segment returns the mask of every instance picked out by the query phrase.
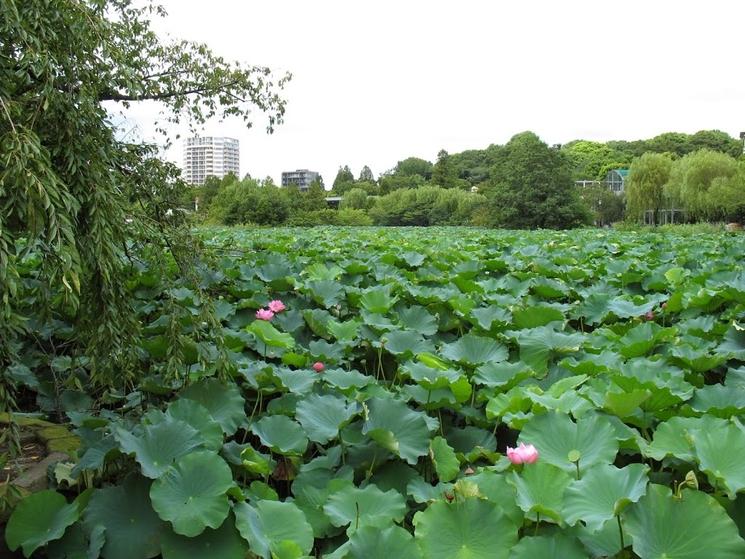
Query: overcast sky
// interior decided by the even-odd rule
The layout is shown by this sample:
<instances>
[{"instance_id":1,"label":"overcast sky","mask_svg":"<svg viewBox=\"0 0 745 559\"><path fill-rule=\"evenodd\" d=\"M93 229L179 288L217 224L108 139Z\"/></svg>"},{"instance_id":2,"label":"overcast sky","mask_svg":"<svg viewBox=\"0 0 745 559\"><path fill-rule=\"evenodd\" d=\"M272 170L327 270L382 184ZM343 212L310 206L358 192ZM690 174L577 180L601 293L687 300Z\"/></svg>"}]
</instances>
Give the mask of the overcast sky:
<instances>
[{"instance_id":1,"label":"overcast sky","mask_svg":"<svg viewBox=\"0 0 745 559\"><path fill-rule=\"evenodd\" d=\"M272 136L265 133L265 119L258 112L255 127L248 131L238 122L209 123L202 134L238 137L241 145L241 174L279 179L282 171L307 168L321 172L329 189L339 166L347 163L356 175L366 163L377 176L408 155L434 160L439 149L455 152L505 143L515 133L530 129L550 144L579 139L605 140L647 138L666 131L694 132L701 129L721 129L737 137L745 127L745 74L743 70L745 3L738 0L656 0L615 2L594 0L473 1L405 0L392 1L316 0L163 0L169 16L156 27L176 38L203 41L220 55L294 74L284 94L288 102L285 122ZM141 107L130 114L145 137L150 136L153 107ZM180 162L183 142L177 141L167 157Z\"/></svg>"}]
</instances>

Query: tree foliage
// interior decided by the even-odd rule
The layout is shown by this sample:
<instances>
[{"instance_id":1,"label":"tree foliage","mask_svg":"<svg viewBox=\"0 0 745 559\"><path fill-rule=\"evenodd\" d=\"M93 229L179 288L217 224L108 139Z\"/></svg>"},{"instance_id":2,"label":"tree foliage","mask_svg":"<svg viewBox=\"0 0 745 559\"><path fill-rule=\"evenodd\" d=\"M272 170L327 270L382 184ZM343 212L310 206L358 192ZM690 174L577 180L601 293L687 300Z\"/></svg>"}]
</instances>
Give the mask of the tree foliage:
<instances>
[{"instance_id":1,"label":"tree foliage","mask_svg":"<svg viewBox=\"0 0 745 559\"><path fill-rule=\"evenodd\" d=\"M491 225L510 228L568 228L589 222L590 215L582 204L574 187L566 159L558 150L550 148L531 132L524 132L513 137L502 149L492 170L491 184L488 192Z\"/></svg>"},{"instance_id":2,"label":"tree foliage","mask_svg":"<svg viewBox=\"0 0 745 559\"><path fill-rule=\"evenodd\" d=\"M267 114L269 131L282 121L286 105L279 92L290 76L274 77L268 68L228 61L212 53L205 45L187 41L163 42L151 28L151 18L165 15L157 5L132 0L0 0L0 245L0 370L15 359L30 313L40 317L59 311L73 318L74 334L66 349L87 354L95 382L118 383L132 371L119 368L138 329L125 286L132 253L138 246L159 247L177 260L193 258L191 247L178 252L173 224L179 220L166 217L183 186L175 168L158 160L153 147L119 141L102 103L111 100L127 106L139 101L159 101L166 121L186 119L197 126L213 116L242 118L249 127L256 108ZM45 286L31 307L19 308L19 293L24 288L17 269L32 252L42 260L38 281Z\"/></svg>"},{"instance_id":3,"label":"tree foliage","mask_svg":"<svg viewBox=\"0 0 745 559\"><path fill-rule=\"evenodd\" d=\"M664 186L669 181L672 165L672 161L668 156L655 153L646 153L632 162L626 184L627 214L632 218L642 218L647 210L652 210L654 223L657 222L657 212L665 206L665 197Z\"/></svg>"},{"instance_id":4,"label":"tree foliage","mask_svg":"<svg viewBox=\"0 0 745 559\"><path fill-rule=\"evenodd\" d=\"M583 140L579 140L563 145L561 150L568 158L573 180L603 180L608 170L626 167L630 161L629 157L603 143Z\"/></svg>"},{"instance_id":5,"label":"tree foliage","mask_svg":"<svg viewBox=\"0 0 745 559\"><path fill-rule=\"evenodd\" d=\"M358 181L363 182L374 182L375 180L374 174L368 165L364 165L360 173Z\"/></svg>"},{"instance_id":6,"label":"tree foliage","mask_svg":"<svg viewBox=\"0 0 745 559\"><path fill-rule=\"evenodd\" d=\"M396 190L377 199L369 212L371 217L376 225L411 226L454 225L472 225L475 214L485 204L485 198L481 195L454 189L445 189L433 186L423 186L418 188Z\"/></svg>"},{"instance_id":7,"label":"tree foliage","mask_svg":"<svg viewBox=\"0 0 745 559\"><path fill-rule=\"evenodd\" d=\"M424 179L428 180L432 177L433 167L432 163L423 159L415 157L409 157L400 161L399 161L393 171L393 174L400 176L411 176L418 175Z\"/></svg>"},{"instance_id":8,"label":"tree foliage","mask_svg":"<svg viewBox=\"0 0 745 559\"><path fill-rule=\"evenodd\" d=\"M447 151L441 150L438 154L437 161L433 167L432 176L432 183L444 188L452 188L456 186L456 182L457 176L456 171L451 162L450 157Z\"/></svg>"},{"instance_id":9,"label":"tree foliage","mask_svg":"<svg viewBox=\"0 0 745 559\"><path fill-rule=\"evenodd\" d=\"M353 188L344 194L340 204L340 208L359 209L365 210L369 205L368 193L364 190L359 188Z\"/></svg>"},{"instance_id":10,"label":"tree foliage","mask_svg":"<svg viewBox=\"0 0 745 559\"><path fill-rule=\"evenodd\" d=\"M348 165L340 166L340 167L332 185L332 190L337 193L341 194L353 186L355 180L352 172Z\"/></svg>"},{"instance_id":11,"label":"tree foliage","mask_svg":"<svg viewBox=\"0 0 745 559\"><path fill-rule=\"evenodd\" d=\"M589 211L593 216L593 221L599 226L609 225L623 220L625 212L625 197L614 193L606 186L601 185L599 186L591 186L580 188L580 196Z\"/></svg>"},{"instance_id":12,"label":"tree foliage","mask_svg":"<svg viewBox=\"0 0 745 559\"><path fill-rule=\"evenodd\" d=\"M718 219L723 217L721 208L710 195L710 189L716 179L728 179L737 173L737 162L728 155L707 149L703 149L684 156L673 164L668 183L665 187L665 192L668 197L685 208L690 218L697 219ZM721 190L717 189L717 193L721 194Z\"/></svg>"},{"instance_id":13,"label":"tree foliage","mask_svg":"<svg viewBox=\"0 0 745 559\"><path fill-rule=\"evenodd\" d=\"M742 160L738 162L736 171L731 177L718 177L713 180L708 192L710 208L715 212L728 220L741 223L745 222L745 161Z\"/></svg>"}]
</instances>

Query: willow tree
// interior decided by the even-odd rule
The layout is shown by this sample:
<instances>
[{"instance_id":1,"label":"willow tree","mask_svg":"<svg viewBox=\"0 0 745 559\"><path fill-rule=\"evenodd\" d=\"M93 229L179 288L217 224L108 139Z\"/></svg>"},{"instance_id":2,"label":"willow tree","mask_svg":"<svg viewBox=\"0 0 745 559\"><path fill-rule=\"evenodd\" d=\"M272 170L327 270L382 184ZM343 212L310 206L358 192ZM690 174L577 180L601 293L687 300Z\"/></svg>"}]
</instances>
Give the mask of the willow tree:
<instances>
[{"instance_id":1,"label":"willow tree","mask_svg":"<svg viewBox=\"0 0 745 559\"><path fill-rule=\"evenodd\" d=\"M669 181L665 188L667 194L685 208L691 218L698 220L715 220L724 217L721 205L722 184L727 184L727 180L737 172L737 161L729 155L707 149L703 149L690 153L673 163ZM711 190L715 182L719 185L715 190L716 196L712 197Z\"/></svg>"},{"instance_id":2,"label":"willow tree","mask_svg":"<svg viewBox=\"0 0 745 559\"><path fill-rule=\"evenodd\" d=\"M643 218L646 211L651 211L653 223L657 224L657 213L664 207L666 198L664 188L669 179L673 161L665 155L654 153L646 153L634 160L631 165L626 187L627 216L635 218Z\"/></svg>"},{"instance_id":3,"label":"willow tree","mask_svg":"<svg viewBox=\"0 0 745 559\"><path fill-rule=\"evenodd\" d=\"M89 360L93 380L110 385L123 374L121 359L131 350L138 326L124 285L132 250L138 246L159 247L176 259L173 227L163 218L173 193L180 187L177 169L158 160L153 146L121 142L111 124L105 102L128 106L145 101L159 101L164 112L159 128L184 120L198 126L213 116L241 118L250 128L256 108L266 115L268 132L282 122L286 104L280 94L290 75L274 76L268 68L224 60L203 44L186 41L165 42L152 30L151 19L166 16L162 8L149 2L129 0L0 0L0 249L0 408L12 403L12 364L17 361L29 322L61 312L72 325L73 336L67 343ZM40 262L31 280L24 271L31 256Z\"/></svg>"}]
</instances>

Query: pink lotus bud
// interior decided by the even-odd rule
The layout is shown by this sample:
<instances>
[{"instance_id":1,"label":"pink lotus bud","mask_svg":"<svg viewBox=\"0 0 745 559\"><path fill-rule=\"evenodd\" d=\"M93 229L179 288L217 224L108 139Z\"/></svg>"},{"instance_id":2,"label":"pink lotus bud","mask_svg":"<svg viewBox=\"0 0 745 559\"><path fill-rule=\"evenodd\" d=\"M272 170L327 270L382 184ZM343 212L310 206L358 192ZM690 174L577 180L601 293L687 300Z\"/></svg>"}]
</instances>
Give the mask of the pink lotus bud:
<instances>
[{"instance_id":1,"label":"pink lotus bud","mask_svg":"<svg viewBox=\"0 0 745 559\"><path fill-rule=\"evenodd\" d=\"M668 305L667 302L663 302L661 305L661 307L664 311L666 309Z\"/></svg>"},{"instance_id":2,"label":"pink lotus bud","mask_svg":"<svg viewBox=\"0 0 745 559\"><path fill-rule=\"evenodd\" d=\"M274 312L270 310L266 309L259 309L256 313L256 318L260 320L265 320L267 321L271 320L274 316Z\"/></svg>"},{"instance_id":3,"label":"pink lotus bud","mask_svg":"<svg viewBox=\"0 0 745 559\"><path fill-rule=\"evenodd\" d=\"M313 364L312 368L313 368L315 372L320 373L325 370L325 365L321 362L317 362Z\"/></svg>"},{"instance_id":4,"label":"pink lotus bud","mask_svg":"<svg viewBox=\"0 0 745 559\"><path fill-rule=\"evenodd\" d=\"M464 470L464 474L467 475L472 475L476 472L469 466Z\"/></svg>"},{"instance_id":5,"label":"pink lotus bud","mask_svg":"<svg viewBox=\"0 0 745 559\"><path fill-rule=\"evenodd\" d=\"M287 309L286 308L286 307L282 301L278 300L272 300L267 305L269 309L270 310L274 313L279 313Z\"/></svg>"},{"instance_id":6,"label":"pink lotus bud","mask_svg":"<svg viewBox=\"0 0 745 559\"><path fill-rule=\"evenodd\" d=\"M644 317L647 321L651 321L654 320L655 316L654 312L651 310L644 315Z\"/></svg>"},{"instance_id":7,"label":"pink lotus bud","mask_svg":"<svg viewBox=\"0 0 745 559\"><path fill-rule=\"evenodd\" d=\"M507 447L506 452L508 459L514 464L531 464L536 462L539 456L537 449L532 444L526 445L521 442L517 448Z\"/></svg>"}]
</instances>

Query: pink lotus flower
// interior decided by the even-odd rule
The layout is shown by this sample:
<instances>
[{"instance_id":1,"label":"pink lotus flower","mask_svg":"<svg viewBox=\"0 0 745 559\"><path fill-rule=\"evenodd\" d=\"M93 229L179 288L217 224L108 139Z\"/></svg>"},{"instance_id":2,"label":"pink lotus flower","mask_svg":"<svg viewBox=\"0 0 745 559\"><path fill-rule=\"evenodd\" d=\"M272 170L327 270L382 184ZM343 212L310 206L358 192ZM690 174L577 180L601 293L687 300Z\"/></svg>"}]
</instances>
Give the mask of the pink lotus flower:
<instances>
[{"instance_id":1,"label":"pink lotus flower","mask_svg":"<svg viewBox=\"0 0 745 559\"><path fill-rule=\"evenodd\" d=\"M644 315L644 317L647 321L651 321L654 320L655 316L654 312L651 310Z\"/></svg>"},{"instance_id":2,"label":"pink lotus flower","mask_svg":"<svg viewBox=\"0 0 745 559\"><path fill-rule=\"evenodd\" d=\"M313 368L315 372L320 373L325 370L325 365L321 362L317 362L313 364L312 368Z\"/></svg>"},{"instance_id":3,"label":"pink lotus flower","mask_svg":"<svg viewBox=\"0 0 745 559\"><path fill-rule=\"evenodd\" d=\"M521 442L517 448L507 447L506 452L508 459L514 464L531 464L536 462L539 456L537 449L532 444L526 445Z\"/></svg>"},{"instance_id":4,"label":"pink lotus flower","mask_svg":"<svg viewBox=\"0 0 745 559\"><path fill-rule=\"evenodd\" d=\"M286 310L286 306L284 304L281 300L273 300L269 302L267 306L269 310L270 310L274 313L279 313L285 310Z\"/></svg>"},{"instance_id":5,"label":"pink lotus flower","mask_svg":"<svg viewBox=\"0 0 745 559\"><path fill-rule=\"evenodd\" d=\"M260 320L264 320L269 321L273 318L275 313L271 310L267 309L259 309L256 313L256 318Z\"/></svg>"}]
</instances>

